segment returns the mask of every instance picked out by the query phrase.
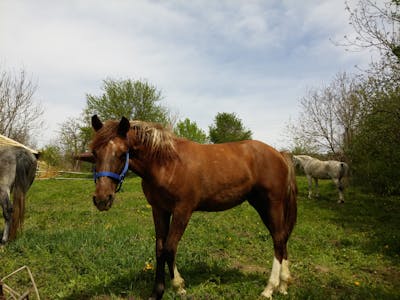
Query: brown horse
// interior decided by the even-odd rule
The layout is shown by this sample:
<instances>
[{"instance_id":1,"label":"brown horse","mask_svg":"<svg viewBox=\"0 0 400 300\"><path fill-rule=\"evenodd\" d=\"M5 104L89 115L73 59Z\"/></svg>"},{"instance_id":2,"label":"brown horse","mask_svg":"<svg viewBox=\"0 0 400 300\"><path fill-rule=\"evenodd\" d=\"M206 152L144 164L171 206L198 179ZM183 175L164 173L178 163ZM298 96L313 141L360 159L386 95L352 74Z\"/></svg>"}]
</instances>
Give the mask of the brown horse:
<instances>
[{"instance_id":1,"label":"brown horse","mask_svg":"<svg viewBox=\"0 0 400 300\"><path fill-rule=\"evenodd\" d=\"M129 122L124 116L120 121L106 121L104 125L96 115L92 117L92 125L96 133L91 144L93 156L80 157L81 159L94 162L96 170L96 186L93 201L99 210L108 210L113 202L116 190L121 183L128 165L130 169L142 178L142 187L148 202L152 207L156 236L156 277L151 299L161 299L165 288L165 264L167 263L173 286L181 296L185 294L184 281L177 269L175 258L178 244L191 216L194 211L222 211L236 206L247 200L256 210L273 237L274 257L270 279L261 295L270 298L275 290L286 293L288 280L290 276L288 264L287 241L296 221L297 209L296 200L297 188L291 159L284 154L259 141L245 141L221 144L203 145L176 137L171 131L154 124L138 121Z\"/></svg>"}]
</instances>

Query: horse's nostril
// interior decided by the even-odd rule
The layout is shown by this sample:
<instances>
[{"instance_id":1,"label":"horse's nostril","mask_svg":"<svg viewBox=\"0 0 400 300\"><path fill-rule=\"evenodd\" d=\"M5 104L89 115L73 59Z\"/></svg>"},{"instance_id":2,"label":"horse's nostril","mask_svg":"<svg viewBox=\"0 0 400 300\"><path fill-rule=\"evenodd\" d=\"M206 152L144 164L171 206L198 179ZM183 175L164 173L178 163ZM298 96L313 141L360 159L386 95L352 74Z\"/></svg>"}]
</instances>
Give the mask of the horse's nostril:
<instances>
[{"instance_id":1,"label":"horse's nostril","mask_svg":"<svg viewBox=\"0 0 400 300\"><path fill-rule=\"evenodd\" d=\"M97 197L93 196L93 204L97 206L96 198Z\"/></svg>"}]
</instances>

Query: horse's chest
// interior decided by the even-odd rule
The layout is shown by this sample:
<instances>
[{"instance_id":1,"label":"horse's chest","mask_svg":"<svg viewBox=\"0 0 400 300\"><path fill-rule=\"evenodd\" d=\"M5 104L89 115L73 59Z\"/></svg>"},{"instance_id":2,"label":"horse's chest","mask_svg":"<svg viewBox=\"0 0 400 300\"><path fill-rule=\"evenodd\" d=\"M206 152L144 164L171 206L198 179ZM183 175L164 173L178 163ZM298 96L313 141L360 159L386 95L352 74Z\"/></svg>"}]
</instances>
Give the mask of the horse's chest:
<instances>
[{"instance_id":1,"label":"horse's chest","mask_svg":"<svg viewBox=\"0 0 400 300\"><path fill-rule=\"evenodd\" d=\"M175 207L176 207L177 200L176 196L172 194L168 191L159 187L152 187L148 186L150 187L143 187L143 191L147 200L147 201L151 206L161 208L166 211L173 212Z\"/></svg>"}]
</instances>

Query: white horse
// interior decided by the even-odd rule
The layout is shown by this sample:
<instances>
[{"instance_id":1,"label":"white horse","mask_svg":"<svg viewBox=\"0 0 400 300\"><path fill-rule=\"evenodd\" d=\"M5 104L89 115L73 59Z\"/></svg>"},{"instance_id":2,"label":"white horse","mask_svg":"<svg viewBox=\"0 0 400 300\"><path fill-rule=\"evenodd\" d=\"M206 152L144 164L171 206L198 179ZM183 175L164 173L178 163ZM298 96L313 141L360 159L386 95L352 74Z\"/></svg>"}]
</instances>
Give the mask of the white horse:
<instances>
[{"instance_id":1,"label":"white horse","mask_svg":"<svg viewBox=\"0 0 400 300\"><path fill-rule=\"evenodd\" d=\"M308 184L309 190L308 197L311 198L313 193L312 192L312 180L314 179L315 183L315 187L316 197L319 197L318 179L332 179L338 189L339 194L339 198L338 203L344 203L344 194L343 196L344 186L342 179L348 174L348 165L343 162L331 160L327 161L321 161L315 158L305 155L294 155L293 158L295 165L299 165L303 168L308 180Z\"/></svg>"}]
</instances>

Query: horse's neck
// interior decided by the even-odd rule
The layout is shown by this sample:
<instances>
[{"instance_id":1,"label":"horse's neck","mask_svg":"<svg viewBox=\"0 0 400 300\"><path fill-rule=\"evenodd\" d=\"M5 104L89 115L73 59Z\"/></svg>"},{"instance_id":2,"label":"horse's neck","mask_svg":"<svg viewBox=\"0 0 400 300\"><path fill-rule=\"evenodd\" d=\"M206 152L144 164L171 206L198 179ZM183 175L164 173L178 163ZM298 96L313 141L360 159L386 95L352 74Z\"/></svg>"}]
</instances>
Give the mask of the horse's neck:
<instances>
[{"instance_id":1,"label":"horse's neck","mask_svg":"<svg viewBox=\"0 0 400 300\"><path fill-rule=\"evenodd\" d=\"M130 160L130 170L142 178L152 178L156 177L160 169L168 166L172 161L165 161L161 162L156 158L147 157L144 152L138 151Z\"/></svg>"},{"instance_id":2,"label":"horse's neck","mask_svg":"<svg viewBox=\"0 0 400 300\"><path fill-rule=\"evenodd\" d=\"M139 176L143 178L144 174L145 176L146 168L146 164L142 162L144 161L138 159L135 157L134 157L130 159L129 168L132 171Z\"/></svg>"},{"instance_id":3,"label":"horse's neck","mask_svg":"<svg viewBox=\"0 0 400 300\"><path fill-rule=\"evenodd\" d=\"M303 167L310 161L311 161L311 158L309 157L303 156L299 156L298 158L300 162Z\"/></svg>"}]
</instances>

